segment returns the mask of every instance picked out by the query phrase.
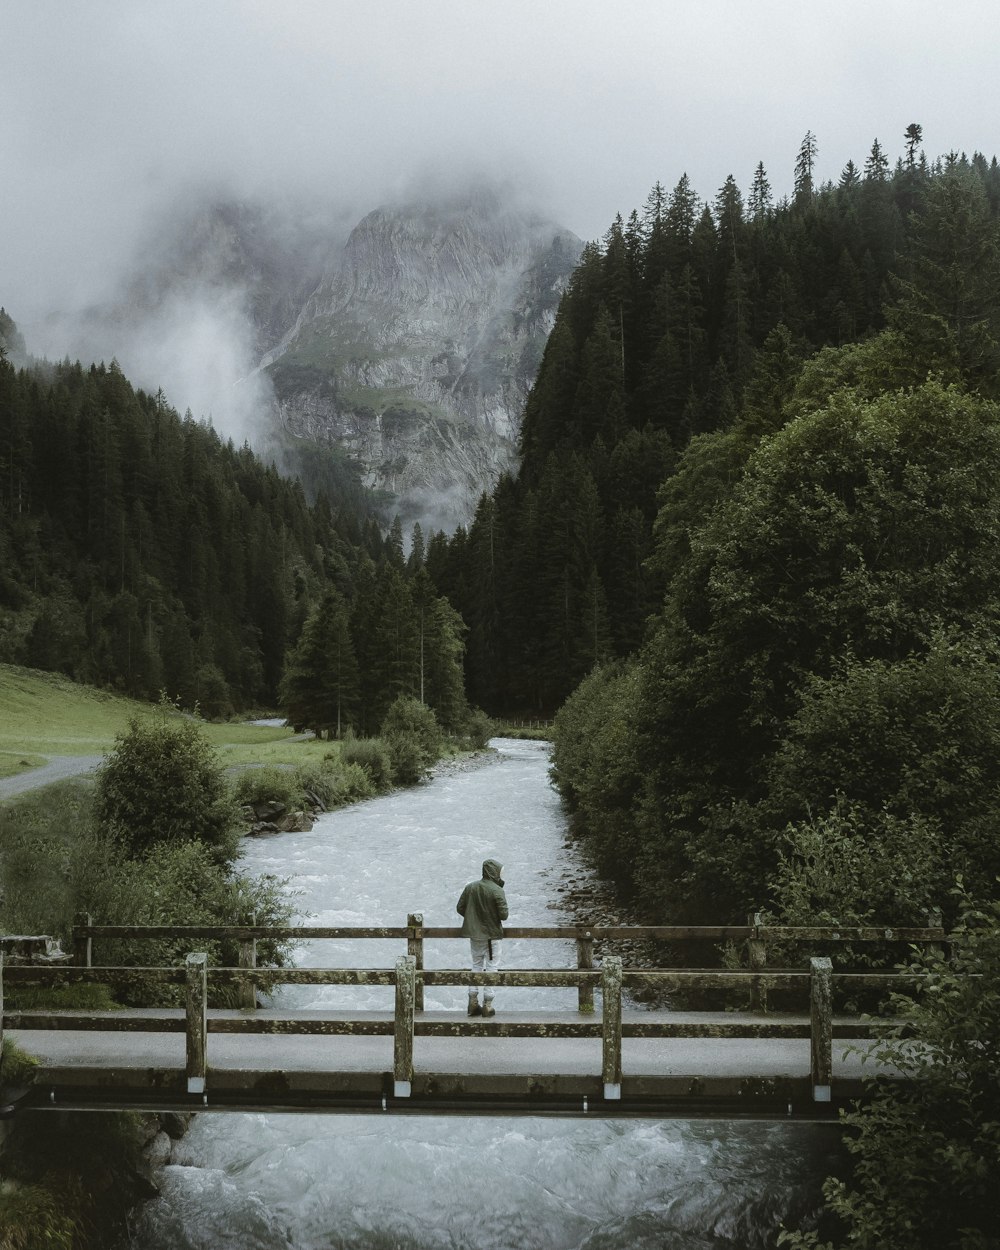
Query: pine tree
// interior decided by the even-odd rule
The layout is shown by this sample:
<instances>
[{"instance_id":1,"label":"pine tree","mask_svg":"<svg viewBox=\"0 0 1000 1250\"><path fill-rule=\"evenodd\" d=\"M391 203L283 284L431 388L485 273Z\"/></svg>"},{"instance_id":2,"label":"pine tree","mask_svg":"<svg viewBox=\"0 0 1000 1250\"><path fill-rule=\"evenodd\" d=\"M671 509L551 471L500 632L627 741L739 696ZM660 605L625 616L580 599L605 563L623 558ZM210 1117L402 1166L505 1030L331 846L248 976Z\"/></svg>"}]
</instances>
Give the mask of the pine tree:
<instances>
[{"instance_id":1,"label":"pine tree","mask_svg":"<svg viewBox=\"0 0 1000 1250\"><path fill-rule=\"evenodd\" d=\"M818 151L816 138L811 131L807 131L802 141L796 161L794 175L794 198L797 205L805 205L811 201L814 193L814 169Z\"/></svg>"},{"instance_id":2,"label":"pine tree","mask_svg":"<svg viewBox=\"0 0 1000 1250\"><path fill-rule=\"evenodd\" d=\"M350 634L347 608L339 594L331 588L309 614L299 641L289 653L281 683L280 696L282 709L290 723L298 729L310 728L318 737L340 737L346 725L352 723L358 697L359 675Z\"/></svg>"},{"instance_id":3,"label":"pine tree","mask_svg":"<svg viewBox=\"0 0 1000 1250\"><path fill-rule=\"evenodd\" d=\"M772 191L763 163L759 162L755 171L752 184L747 203L748 217L754 224L759 225L765 222L771 215L773 203Z\"/></svg>"}]
</instances>

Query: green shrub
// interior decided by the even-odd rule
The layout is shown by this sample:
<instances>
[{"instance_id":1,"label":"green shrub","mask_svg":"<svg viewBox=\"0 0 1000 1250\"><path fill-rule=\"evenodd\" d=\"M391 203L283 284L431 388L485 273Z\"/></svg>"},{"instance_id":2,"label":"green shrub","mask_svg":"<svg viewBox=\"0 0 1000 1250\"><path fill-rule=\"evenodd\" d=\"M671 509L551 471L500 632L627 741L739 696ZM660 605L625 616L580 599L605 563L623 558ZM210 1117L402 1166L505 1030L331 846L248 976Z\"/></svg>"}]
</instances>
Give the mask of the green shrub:
<instances>
[{"instance_id":1,"label":"green shrub","mask_svg":"<svg viewBox=\"0 0 1000 1250\"><path fill-rule=\"evenodd\" d=\"M100 1011L113 1009L119 1006L107 985L93 984L72 984L61 986L46 987L40 986L20 986L9 989L6 996L8 1006L19 1010L54 1009L67 1009Z\"/></svg>"},{"instance_id":2,"label":"green shrub","mask_svg":"<svg viewBox=\"0 0 1000 1250\"><path fill-rule=\"evenodd\" d=\"M3 805L0 844L0 894L3 900L3 926L7 932L51 935L65 940L69 935L79 903L77 864L86 860L90 843L93 782L72 780L19 796Z\"/></svg>"},{"instance_id":3,"label":"green shrub","mask_svg":"<svg viewBox=\"0 0 1000 1250\"><path fill-rule=\"evenodd\" d=\"M8 1036L4 1036L0 1053L0 1085L9 1086L23 1085L30 1082L39 1061L27 1053Z\"/></svg>"},{"instance_id":4,"label":"green shrub","mask_svg":"<svg viewBox=\"0 0 1000 1250\"><path fill-rule=\"evenodd\" d=\"M442 743L441 731L433 710L411 696L401 696L390 707L382 724L382 735L389 753L394 781L398 784L413 784L422 779L440 754Z\"/></svg>"},{"instance_id":5,"label":"green shrub","mask_svg":"<svg viewBox=\"0 0 1000 1250\"><path fill-rule=\"evenodd\" d=\"M399 734L386 738L394 783L401 786L414 785L426 777L428 770L428 763L418 741L409 735Z\"/></svg>"},{"instance_id":6,"label":"green shrub","mask_svg":"<svg viewBox=\"0 0 1000 1250\"><path fill-rule=\"evenodd\" d=\"M293 909L283 882L271 876L256 878L243 877L215 861L209 848L198 842L160 843L139 861L122 857L112 840L95 843L80 888L86 907L98 924L135 925L234 925L255 922L264 925L287 925ZM94 964L134 966L180 965L192 948L191 940L179 937L175 939L95 939ZM119 1000L130 1005L158 1005L180 1001L181 987L158 986L151 990L140 977L116 990ZM233 967L239 963L239 947L236 941L219 942L198 940L196 949L207 951L210 965ZM280 965L287 958L288 944L258 942L258 963ZM213 995L213 1001L224 1006L233 997L229 991Z\"/></svg>"},{"instance_id":7,"label":"green shrub","mask_svg":"<svg viewBox=\"0 0 1000 1250\"><path fill-rule=\"evenodd\" d=\"M266 765L258 768L247 768L238 774L232 784L234 797L240 805L253 805L272 801L282 803L289 808L297 808L302 806L304 799L299 770L285 769L271 765Z\"/></svg>"},{"instance_id":8,"label":"green shrub","mask_svg":"<svg viewBox=\"0 0 1000 1250\"><path fill-rule=\"evenodd\" d=\"M0 1249L50 1250L54 1247L95 1247L121 1244L129 1211L144 1194L136 1168L145 1135L143 1117L133 1113L64 1112L22 1117L3 1157L6 1182L0 1202Z\"/></svg>"},{"instance_id":9,"label":"green shrub","mask_svg":"<svg viewBox=\"0 0 1000 1250\"><path fill-rule=\"evenodd\" d=\"M977 905L960 890L955 895L959 915L949 952L931 949L913 956L907 970L918 977L922 987L915 996L894 995L894 1005L903 1027L874 1046L878 1060L897 1069L904 1080L868 1078L867 1097L843 1116L846 1146L856 1162L847 1181L830 1177L823 1187L827 1207L843 1228L832 1244L811 1233L782 1233L777 1244L803 1250L833 1250L833 1246L862 1250L993 1250L997 1245L997 1164L1000 1148L1000 902Z\"/></svg>"},{"instance_id":10,"label":"green shrub","mask_svg":"<svg viewBox=\"0 0 1000 1250\"><path fill-rule=\"evenodd\" d=\"M471 711L465 726L465 734L474 750L479 750L485 748L489 741L495 734L495 726L493 721L483 710L476 708Z\"/></svg>"},{"instance_id":11,"label":"green shrub","mask_svg":"<svg viewBox=\"0 0 1000 1250\"><path fill-rule=\"evenodd\" d=\"M360 767L367 775L376 793L383 792L391 788L393 780L392 764L386 744L379 738L365 738L353 740L345 740L340 746L340 759L345 766L352 765Z\"/></svg>"},{"instance_id":12,"label":"green shrub","mask_svg":"<svg viewBox=\"0 0 1000 1250\"><path fill-rule=\"evenodd\" d=\"M94 814L100 826L133 852L139 852L163 842L194 839L211 847L217 860L234 859L238 843L238 811L217 756L194 722L169 716L165 708L160 716L145 720L131 719L98 773Z\"/></svg>"},{"instance_id":13,"label":"green shrub","mask_svg":"<svg viewBox=\"0 0 1000 1250\"><path fill-rule=\"evenodd\" d=\"M376 792L376 788L368 772L359 764L348 762L335 772L330 774L331 788L331 796L328 803L330 807L344 805L373 797Z\"/></svg>"},{"instance_id":14,"label":"green shrub","mask_svg":"<svg viewBox=\"0 0 1000 1250\"><path fill-rule=\"evenodd\" d=\"M46 1187L5 1180L0 1183L0 1250L72 1250L79 1224L66 1210L64 1198Z\"/></svg>"}]
</instances>

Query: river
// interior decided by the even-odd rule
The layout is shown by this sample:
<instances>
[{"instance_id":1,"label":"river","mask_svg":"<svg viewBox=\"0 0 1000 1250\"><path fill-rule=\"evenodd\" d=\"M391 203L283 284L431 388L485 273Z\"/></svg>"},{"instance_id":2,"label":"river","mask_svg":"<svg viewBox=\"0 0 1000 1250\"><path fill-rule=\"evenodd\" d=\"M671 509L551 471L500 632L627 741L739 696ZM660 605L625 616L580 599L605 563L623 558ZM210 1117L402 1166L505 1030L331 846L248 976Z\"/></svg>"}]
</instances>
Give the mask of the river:
<instances>
[{"instance_id":1,"label":"river","mask_svg":"<svg viewBox=\"0 0 1000 1250\"><path fill-rule=\"evenodd\" d=\"M780 1223L817 1207L820 1183L839 1157L837 1129L803 1124L532 1118L205 1114L196 1117L165 1171L161 1197L147 1204L129 1243L138 1250L336 1250L365 1247L374 1250L515 1250L756 1250L774 1245ZM587 875L567 837L559 800L548 781L548 753L544 744L498 740L496 757L478 767L445 772L424 785L321 816L310 833L291 833L249 843L242 868L288 877L306 924L401 925L410 911L423 911L426 925L452 925L456 895L489 855L502 861L512 924L568 924L567 882ZM370 941L362 949L331 941L302 946L296 960L318 966L393 964L401 943ZM391 1006L391 988L288 987L277 996L285 1006ZM576 956L568 943L509 942L505 946L506 966L572 964ZM497 1011L507 1008L574 1003L575 991L511 988L498 991ZM465 943L427 943L427 967L465 965ZM427 989L426 1006L464 1009L464 991L460 988Z\"/></svg>"}]
</instances>

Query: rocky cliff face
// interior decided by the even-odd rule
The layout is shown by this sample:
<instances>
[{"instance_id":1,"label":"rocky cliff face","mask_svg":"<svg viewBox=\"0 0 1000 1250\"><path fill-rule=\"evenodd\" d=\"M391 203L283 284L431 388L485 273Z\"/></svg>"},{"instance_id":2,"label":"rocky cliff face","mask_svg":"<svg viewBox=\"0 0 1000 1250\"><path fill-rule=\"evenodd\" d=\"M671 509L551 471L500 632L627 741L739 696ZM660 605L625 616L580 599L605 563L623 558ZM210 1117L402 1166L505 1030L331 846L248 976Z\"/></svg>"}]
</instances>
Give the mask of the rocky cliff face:
<instances>
[{"instance_id":1,"label":"rocky cliff face","mask_svg":"<svg viewBox=\"0 0 1000 1250\"><path fill-rule=\"evenodd\" d=\"M555 225L504 204L496 194L481 192L447 204L420 204L378 209L365 217L354 230L280 343L261 361L273 384L277 417L290 433L315 441L339 443L360 461L369 484L389 495L402 518L448 529L469 520L479 494L513 463L521 413L563 290L580 251L579 239Z\"/></svg>"},{"instance_id":2,"label":"rocky cliff face","mask_svg":"<svg viewBox=\"0 0 1000 1250\"><path fill-rule=\"evenodd\" d=\"M359 462L365 483L384 493L386 514L448 530L470 519L478 498L513 461L521 415L561 294L580 253L580 240L560 227L511 204L494 190L479 190L465 195L376 209L359 221L327 206L188 200L168 207L125 272L117 299L55 324L50 335L53 354L119 361L130 378L146 388L162 387L171 403L213 420L222 434L268 450L296 438L341 447Z\"/></svg>"}]
</instances>

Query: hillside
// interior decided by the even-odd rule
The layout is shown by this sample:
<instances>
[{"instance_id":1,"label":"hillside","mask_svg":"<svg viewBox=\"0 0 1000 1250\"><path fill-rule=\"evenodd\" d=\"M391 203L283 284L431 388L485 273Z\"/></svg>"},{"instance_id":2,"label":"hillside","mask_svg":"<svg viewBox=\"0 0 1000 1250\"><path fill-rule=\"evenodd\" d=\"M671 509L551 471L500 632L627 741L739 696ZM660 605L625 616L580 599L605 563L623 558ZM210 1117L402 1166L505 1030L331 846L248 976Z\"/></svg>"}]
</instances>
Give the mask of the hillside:
<instances>
[{"instance_id":1,"label":"hillside","mask_svg":"<svg viewBox=\"0 0 1000 1250\"><path fill-rule=\"evenodd\" d=\"M306 676L318 693L303 724L323 732L332 724L375 731L395 697L421 691L447 725L464 716L459 629L454 614L418 579L419 563L405 564L399 530L386 537L341 463L317 450L308 465L314 501L308 501L302 487L250 451L222 441L210 425L179 416L163 398L134 389L117 365L39 365L18 370L0 355L0 661L63 673L81 682L154 702L163 690L183 707L217 719L247 708L279 706L286 672L305 631L335 626L342 631L335 651L343 666L339 678L316 671L330 654L321 647ZM337 682L335 698L323 680Z\"/></svg>"},{"instance_id":2,"label":"hillside","mask_svg":"<svg viewBox=\"0 0 1000 1250\"><path fill-rule=\"evenodd\" d=\"M670 192L657 182L642 210L613 222L601 244L586 247L562 300L523 419L520 470L483 501L469 529L429 544L428 570L469 625L467 668L471 698L494 713L552 713L594 665L636 652L701 515L736 479L759 437L780 428L797 410L789 404L804 363L819 353L873 340L890 328L899 335L884 382L906 386L929 373L996 395L1000 334L997 234L1000 167L980 155L928 162L912 142L894 170L878 142L863 163L850 162L837 185L813 186L811 137L806 136L794 197L777 204L761 166L745 199L731 177L709 203L701 200L685 175Z\"/></svg>"}]
</instances>

